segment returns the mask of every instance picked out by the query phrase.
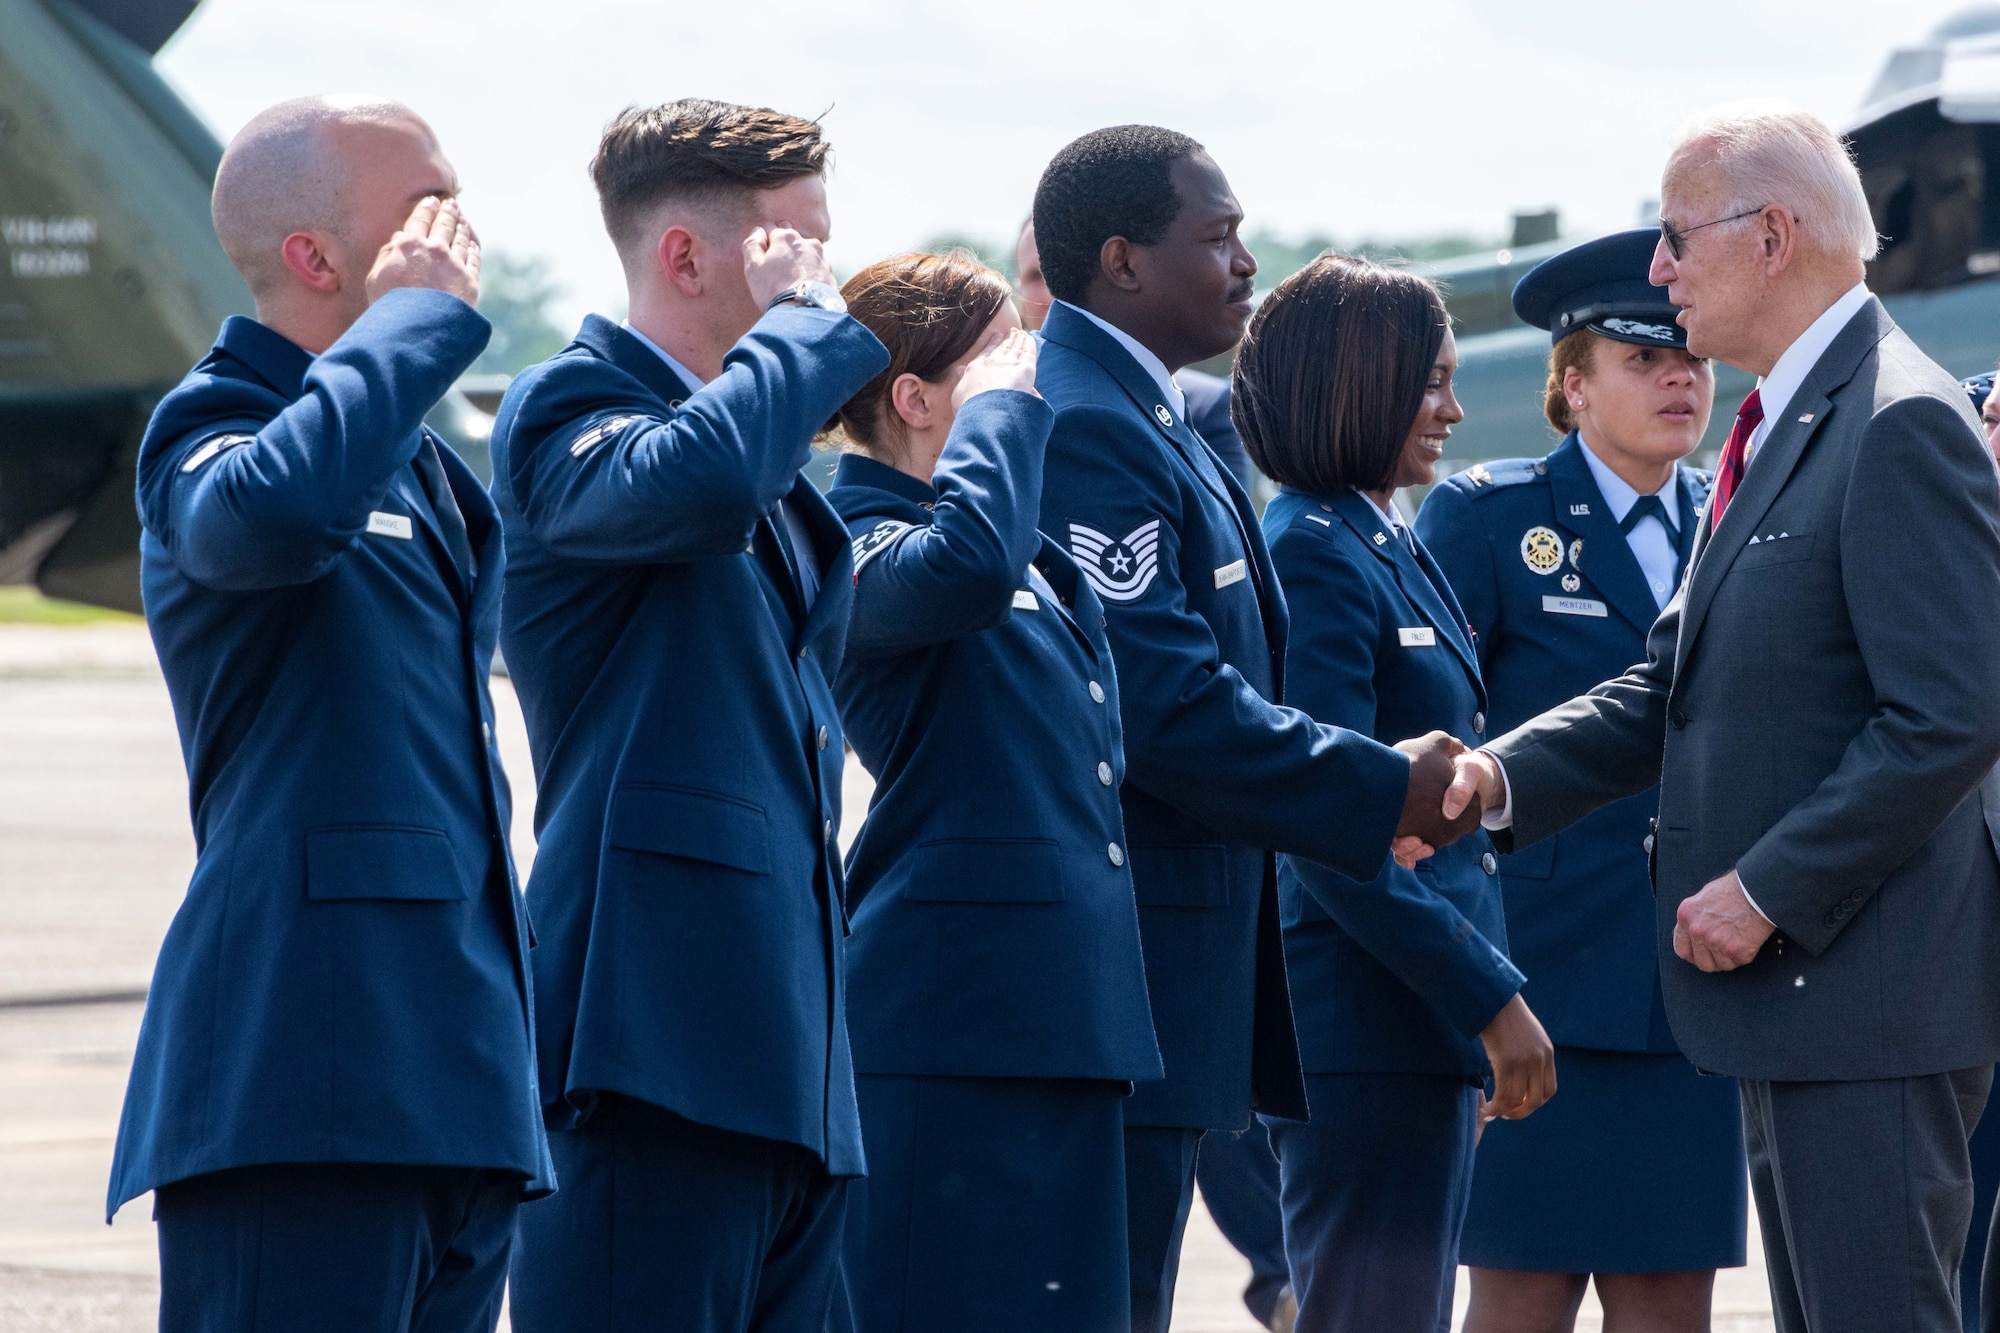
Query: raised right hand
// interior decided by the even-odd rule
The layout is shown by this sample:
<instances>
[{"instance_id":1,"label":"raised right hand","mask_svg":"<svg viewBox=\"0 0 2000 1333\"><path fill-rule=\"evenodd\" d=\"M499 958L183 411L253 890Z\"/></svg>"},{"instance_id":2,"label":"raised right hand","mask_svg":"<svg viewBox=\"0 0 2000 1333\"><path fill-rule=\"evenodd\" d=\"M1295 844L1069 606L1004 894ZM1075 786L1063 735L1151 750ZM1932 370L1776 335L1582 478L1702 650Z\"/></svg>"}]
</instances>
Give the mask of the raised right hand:
<instances>
[{"instance_id":1,"label":"raised right hand","mask_svg":"<svg viewBox=\"0 0 2000 1333\"><path fill-rule=\"evenodd\" d=\"M1482 1118L1522 1119L1555 1094L1557 1083L1552 1041L1517 992L1479 1035L1494 1073L1495 1094L1482 1105Z\"/></svg>"},{"instance_id":2,"label":"raised right hand","mask_svg":"<svg viewBox=\"0 0 2000 1333\"><path fill-rule=\"evenodd\" d=\"M1465 753L1465 746L1454 737L1441 730L1397 743L1394 748L1410 756L1410 769L1402 815L1396 831L1397 838L1415 837L1434 849L1446 847L1478 826L1481 807L1475 803L1450 817L1443 813L1446 794L1455 777L1454 758Z\"/></svg>"},{"instance_id":3,"label":"raised right hand","mask_svg":"<svg viewBox=\"0 0 2000 1333\"><path fill-rule=\"evenodd\" d=\"M978 394L992 390L1010 389L1034 393L1038 346L1033 336L1017 327L998 343L969 362L953 389L952 400L954 410L961 408L965 401Z\"/></svg>"},{"instance_id":4,"label":"raised right hand","mask_svg":"<svg viewBox=\"0 0 2000 1333\"><path fill-rule=\"evenodd\" d=\"M476 234L464 218L457 200L427 196L417 204L403 226L380 250L365 282L365 295L371 305L388 291L402 286L443 291L475 305L479 296L480 252Z\"/></svg>"},{"instance_id":5,"label":"raised right hand","mask_svg":"<svg viewBox=\"0 0 2000 1333\"><path fill-rule=\"evenodd\" d=\"M799 282L812 281L835 285L832 271L825 257L822 243L784 225L768 230L761 227L754 229L743 242L744 270L751 297L760 309L766 308L782 292Z\"/></svg>"}]
</instances>

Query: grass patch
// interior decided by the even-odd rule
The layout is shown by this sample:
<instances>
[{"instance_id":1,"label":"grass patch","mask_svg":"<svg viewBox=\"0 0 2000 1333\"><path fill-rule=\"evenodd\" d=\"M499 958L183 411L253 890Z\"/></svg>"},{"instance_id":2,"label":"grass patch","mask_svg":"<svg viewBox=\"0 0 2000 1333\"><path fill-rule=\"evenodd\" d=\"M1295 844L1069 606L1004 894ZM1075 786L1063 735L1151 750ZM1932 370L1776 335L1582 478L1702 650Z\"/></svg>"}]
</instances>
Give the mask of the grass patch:
<instances>
[{"instance_id":1,"label":"grass patch","mask_svg":"<svg viewBox=\"0 0 2000 1333\"><path fill-rule=\"evenodd\" d=\"M63 626L107 622L136 622L140 618L119 611L47 597L31 586L0 587L0 624L29 624Z\"/></svg>"}]
</instances>

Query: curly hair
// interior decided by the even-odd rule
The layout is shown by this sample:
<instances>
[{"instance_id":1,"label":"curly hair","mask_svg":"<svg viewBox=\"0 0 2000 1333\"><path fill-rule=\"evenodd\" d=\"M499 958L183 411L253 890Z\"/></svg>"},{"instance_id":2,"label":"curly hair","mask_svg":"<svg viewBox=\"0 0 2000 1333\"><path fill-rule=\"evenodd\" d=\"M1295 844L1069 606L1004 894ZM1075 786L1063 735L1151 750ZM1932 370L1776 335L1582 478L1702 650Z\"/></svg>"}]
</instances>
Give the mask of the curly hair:
<instances>
[{"instance_id":1,"label":"curly hair","mask_svg":"<svg viewBox=\"0 0 2000 1333\"><path fill-rule=\"evenodd\" d=\"M1201 144L1187 136L1155 126L1123 125L1094 131L1075 140L1055 154L1039 181L1033 204L1033 225L1045 280L1054 298L1079 305L1098 270L1103 243L1116 235L1142 247L1162 241L1182 206L1169 175L1175 162L1206 153Z\"/></svg>"}]
</instances>

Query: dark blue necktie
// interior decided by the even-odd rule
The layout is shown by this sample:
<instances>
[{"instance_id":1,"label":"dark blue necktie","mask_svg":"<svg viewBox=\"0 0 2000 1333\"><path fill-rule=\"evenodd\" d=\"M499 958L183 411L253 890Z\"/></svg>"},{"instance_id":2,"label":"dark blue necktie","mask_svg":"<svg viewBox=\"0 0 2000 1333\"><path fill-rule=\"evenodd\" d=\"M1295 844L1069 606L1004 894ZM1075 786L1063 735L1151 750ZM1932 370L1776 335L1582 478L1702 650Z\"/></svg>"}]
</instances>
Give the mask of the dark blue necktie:
<instances>
[{"instance_id":1,"label":"dark blue necktie","mask_svg":"<svg viewBox=\"0 0 2000 1333\"><path fill-rule=\"evenodd\" d=\"M1620 523L1621 533L1628 535L1642 522L1649 517L1657 518L1671 541L1677 534L1677 529L1669 520L1665 506L1657 495L1644 495L1639 497Z\"/></svg>"},{"instance_id":2,"label":"dark blue necktie","mask_svg":"<svg viewBox=\"0 0 2000 1333\"><path fill-rule=\"evenodd\" d=\"M476 571L476 559L472 550L466 525L433 442L427 435L422 438L412 465L428 498L452 559L468 582Z\"/></svg>"}]
</instances>

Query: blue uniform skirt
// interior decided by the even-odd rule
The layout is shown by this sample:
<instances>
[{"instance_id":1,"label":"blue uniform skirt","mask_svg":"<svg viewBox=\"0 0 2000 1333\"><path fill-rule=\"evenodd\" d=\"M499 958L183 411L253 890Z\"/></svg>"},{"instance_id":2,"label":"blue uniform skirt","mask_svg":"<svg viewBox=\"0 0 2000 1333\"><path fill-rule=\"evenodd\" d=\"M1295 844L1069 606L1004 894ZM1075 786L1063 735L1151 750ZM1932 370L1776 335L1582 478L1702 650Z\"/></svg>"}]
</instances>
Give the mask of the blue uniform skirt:
<instances>
[{"instance_id":1,"label":"blue uniform skirt","mask_svg":"<svg viewBox=\"0 0 2000 1333\"><path fill-rule=\"evenodd\" d=\"M1556 1053L1558 1092L1525 1120L1488 1123L1478 1150L1459 1259L1474 1267L1553 1273L1666 1273L1739 1266L1746 1262L1747 1173L1736 1079L1703 1076L1681 1055L1611 1052L1561 1046Z\"/></svg>"},{"instance_id":2,"label":"blue uniform skirt","mask_svg":"<svg viewBox=\"0 0 2000 1333\"><path fill-rule=\"evenodd\" d=\"M1123 1107L1129 1083L1085 1080L859 1075L856 1080L868 1172L850 1191L843 1270L846 1301L837 1300L833 1328L856 1333L949 1329L962 1333L1130 1333Z\"/></svg>"}]
</instances>

